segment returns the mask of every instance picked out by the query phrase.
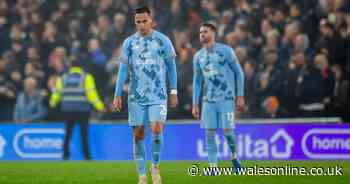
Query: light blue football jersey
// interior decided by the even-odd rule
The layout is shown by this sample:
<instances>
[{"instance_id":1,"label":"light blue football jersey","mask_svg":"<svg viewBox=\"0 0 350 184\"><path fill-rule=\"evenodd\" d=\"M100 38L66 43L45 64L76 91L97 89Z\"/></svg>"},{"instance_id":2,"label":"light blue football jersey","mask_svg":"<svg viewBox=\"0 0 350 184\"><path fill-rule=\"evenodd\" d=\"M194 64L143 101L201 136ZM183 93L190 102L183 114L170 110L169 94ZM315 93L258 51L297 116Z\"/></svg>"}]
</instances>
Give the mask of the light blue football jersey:
<instances>
[{"instance_id":1,"label":"light blue football jersey","mask_svg":"<svg viewBox=\"0 0 350 184\"><path fill-rule=\"evenodd\" d=\"M129 76L129 91L128 98L129 102L136 102L143 105L158 104L164 104L167 100L167 84L166 80L168 76L170 89L177 89L177 80L175 59L176 55L175 50L169 38L160 32L154 30L149 36L144 37L137 33L133 34L125 40L122 46L122 52L120 57L121 63L118 76L115 93L115 96L121 96L123 86L125 82L128 70Z\"/></svg>"},{"instance_id":2,"label":"light blue football jersey","mask_svg":"<svg viewBox=\"0 0 350 184\"><path fill-rule=\"evenodd\" d=\"M198 51L197 52L194 57L193 64L194 75L193 78L193 104L198 105L200 98L203 84L203 102L218 102L228 100L234 100L236 96L244 96L244 75L242 69L236 56L232 48L224 44L215 43L213 47L209 49L203 48Z\"/></svg>"}]
</instances>

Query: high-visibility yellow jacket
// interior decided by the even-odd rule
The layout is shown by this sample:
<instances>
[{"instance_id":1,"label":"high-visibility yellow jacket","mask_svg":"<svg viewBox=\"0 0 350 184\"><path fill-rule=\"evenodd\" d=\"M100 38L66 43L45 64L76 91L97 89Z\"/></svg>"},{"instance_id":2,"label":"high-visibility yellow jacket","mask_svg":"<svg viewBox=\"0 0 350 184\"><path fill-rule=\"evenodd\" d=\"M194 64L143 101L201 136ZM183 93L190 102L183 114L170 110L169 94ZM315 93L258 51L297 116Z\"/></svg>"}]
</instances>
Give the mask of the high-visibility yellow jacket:
<instances>
[{"instance_id":1,"label":"high-visibility yellow jacket","mask_svg":"<svg viewBox=\"0 0 350 184\"><path fill-rule=\"evenodd\" d=\"M68 111L75 111L76 108L78 112L82 106L85 106L80 104L91 104L95 109L99 111L104 111L105 107L103 103L100 99L96 90L95 81L92 75L88 73L85 73L83 69L79 67L71 67L69 72L60 77L56 80L55 87L51 96L49 103L51 107L56 107L60 102L75 102L70 104L69 103L65 103L71 109ZM75 76L81 77L83 80L82 84L78 85L79 86L74 88L69 86L69 82L65 81L67 75L73 76L70 74L78 74ZM66 111L65 107L62 107L63 104L61 104L61 110Z\"/></svg>"}]
</instances>

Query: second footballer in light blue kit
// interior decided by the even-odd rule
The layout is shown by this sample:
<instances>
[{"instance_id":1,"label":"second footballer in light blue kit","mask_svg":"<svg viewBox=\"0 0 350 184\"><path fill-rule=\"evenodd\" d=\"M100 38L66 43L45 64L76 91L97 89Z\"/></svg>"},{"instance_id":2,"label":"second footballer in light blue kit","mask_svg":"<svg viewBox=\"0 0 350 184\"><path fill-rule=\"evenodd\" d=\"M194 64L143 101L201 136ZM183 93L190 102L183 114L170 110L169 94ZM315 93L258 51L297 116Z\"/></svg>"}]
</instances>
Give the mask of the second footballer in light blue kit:
<instances>
[{"instance_id":1,"label":"second footballer in light blue kit","mask_svg":"<svg viewBox=\"0 0 350 184\"><path fill-rule=\"evenodd\" d=\"M147 183L146 168L146 160L144 142L144 126L150 126L152 131L152 164L151 171L153 183L156 184L161 183L159 168L161 149L163 142L163 127L166 120L168 95L167 84L167 78L169 85L170 97L169 104L171 108L177 106L177 80L175 58L176 54L171 42L167 36L157 31L152 29L152 20L149 7L142 7L136 10L135 17L135 23L138 31L134 34L130 36L124 41L120 58L121 61L115 91L115 98L113 102L113 108L119 111L122 105L122 93L124 84L129 73L128 108L129 116L129 125L133 128L134 154L134 158L137 165L139 176L139 183Z\"/></svg>"},{"instance_id":2,"label":"second footballer in light blue kit","mask_svg":"<svg viewBox=\"0 0 350 184\"><path fill-rule=\"evenodd\" d=\"M192 113L194 117L199 118L199 109L200 99L202 96L201 123L201 128L205 129L206 147L208 154L209 165L215 167L217 166L217 147L215 139L216 131L219 128L223 129L225 138L230 148L232 155L232 162L236 170L240 167L240 163L237 157L236 152L235 137L233 129L236 106L237 106L238 110L242 110L244 106L244 75L237 58L232 48L227 45L215 42L216 27L212 24L208 23L203 23L200 28L200 41L203 46L195 55L193 61L193 68L194 72L193 83L193 106Z\"/></svg>"}]
</instances>

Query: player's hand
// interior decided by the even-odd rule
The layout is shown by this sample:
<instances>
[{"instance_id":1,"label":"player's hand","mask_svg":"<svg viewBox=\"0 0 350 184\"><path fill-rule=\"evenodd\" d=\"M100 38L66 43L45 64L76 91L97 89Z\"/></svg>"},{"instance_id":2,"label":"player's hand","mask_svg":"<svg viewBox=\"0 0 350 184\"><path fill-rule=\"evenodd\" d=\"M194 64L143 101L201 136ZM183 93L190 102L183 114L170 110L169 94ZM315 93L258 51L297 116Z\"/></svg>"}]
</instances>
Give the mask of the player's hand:
<instances>
[{"instance_id":1,"label":"player's hand","mask_svg":"<svg viewBox=\"0 0 350 184\"><path fill-rule=\"evenodd\" d=\"M178 98L176 94L171 94L170 97L170 106L171 108L175 108L178 104Z\"/></svg>"},{"instance_id":2,"label":"player's hand","mask_svg":"<svg viewBox=\"0 0 350 184\"><path fill-rule=\"evenodd\" d=\"M119 112L122 108L122 97L118 96L114 98L112 105L112 110L115 111Z\"/></svg>"},{"instance_id":3,"label":"player's hand","mask_svg":"<svg viewBox=\"0 0 350 184\"><path fill-rule=\"evenodd\" d=\"M199 119L199 107L197 105L193 105L192 110L192 114L195 119Z\"/></svg>"},{"instance_id":4,"label":"player's hand","mask_svg":"<svg viewBox=\"0 0 350 184\"><path fill-rule=\"evenodd\" d=\"M238 96L236 99L236 103L237 109L239 112L243 112L244 110L245 105L245 101L243 96Z\"/></svg>"}]
</instances>

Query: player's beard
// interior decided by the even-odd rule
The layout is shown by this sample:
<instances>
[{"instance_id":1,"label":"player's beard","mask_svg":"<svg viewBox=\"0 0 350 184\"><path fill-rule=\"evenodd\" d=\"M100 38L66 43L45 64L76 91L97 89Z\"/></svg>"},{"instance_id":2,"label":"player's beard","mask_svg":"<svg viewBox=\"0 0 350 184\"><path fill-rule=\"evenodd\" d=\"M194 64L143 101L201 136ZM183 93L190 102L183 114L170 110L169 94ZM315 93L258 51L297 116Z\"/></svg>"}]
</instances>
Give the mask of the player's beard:
<instances>
[{"instance_id":1,"label":"player's beard","mask_svg":"<svg viewBox=\"0 0 350 184\"><path fill-rule=\"evenodd\" d=\"M151 31L151 29L146 28L143 28L139 29L140 34L144 36L148 35Z\"/></svg>"},{"instance_id":2,"label":"player's beard","mask_svg":"<svg viewBox=\"0 0 350 184\"><path fill-rule=\"evenodd\" d=\"M147 34L147 30L144 28L140 28L142 29L139 29L140 34L144 36L145 35Z\"/></svg>"},{"instance_id":3,"label":"player's beard","mask_svg":"<svg viewBox=\"0 0 350 184\"><path fill-rule=\"evenodd\" d=\"M210 37L203 37L205 38L200 38L200 41L203 46L207 46L206 45L208 46L212 41Z\"/></svg>"},{"instance_id":4,"label":"player's beard","mask_svg":"<svg viewBox=\"0 0 350 184\"><path fill-rule=\"evenodd\" d=\"M209 43L209 39L206 37L202 37L204 38L200 38L200 42L203 44L205 44Z\"/></svg>"}]
</instances>

